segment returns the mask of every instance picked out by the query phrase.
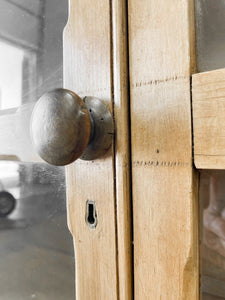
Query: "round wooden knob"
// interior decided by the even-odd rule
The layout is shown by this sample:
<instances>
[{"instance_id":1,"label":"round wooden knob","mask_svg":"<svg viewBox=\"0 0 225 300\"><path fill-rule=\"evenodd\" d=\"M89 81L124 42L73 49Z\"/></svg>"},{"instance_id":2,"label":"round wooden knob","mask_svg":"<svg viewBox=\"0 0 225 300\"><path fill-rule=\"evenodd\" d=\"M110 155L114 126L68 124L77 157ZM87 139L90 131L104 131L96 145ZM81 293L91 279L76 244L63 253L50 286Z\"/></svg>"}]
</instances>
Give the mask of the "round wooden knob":
<instances>
[{"instance_id":1,"label":"round wooden knob","mask_svg":"<svg viewBox=\"0 0 225 300\"><path fill-rule=\"evenodd\" d=\"M111 146L112 138L112 120L111 115L104 104L98 99L91 97L85 97L83 100L77 95L71 91L64 89L56 89L43 95L36 104L32 113L31 122L31 137L36 150L42 159L51 164L61 166L69 164L79 158L87 160L93 160L105 154Z\"/></svg>"}]
</instances>

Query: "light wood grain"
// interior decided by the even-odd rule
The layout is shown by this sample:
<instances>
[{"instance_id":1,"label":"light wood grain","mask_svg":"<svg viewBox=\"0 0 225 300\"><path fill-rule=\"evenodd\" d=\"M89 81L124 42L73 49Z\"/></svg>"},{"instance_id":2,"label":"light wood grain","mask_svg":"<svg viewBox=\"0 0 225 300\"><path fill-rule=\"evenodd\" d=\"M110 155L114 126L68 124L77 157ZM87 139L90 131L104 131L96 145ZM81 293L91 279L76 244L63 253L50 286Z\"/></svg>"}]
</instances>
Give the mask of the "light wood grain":
<instances>
[{"instance_id":1,"label":"light wood grain","mask_svg":"<svg viewBox=\"0 0 225 300\"><path fill-rule=\"evenodd\" d=\"M225 68L213 71L201 73L193 75L192 80L193 115L194 143L194 158L195 166L200 169L225 169L225 91Z\"/></svg>"},{"instance_id":2,"label":"light wood grain","mask_svg":"<svg viewBox=\"0 0 225 300\"><path fill-rule=\"evenodd\" d=\"M134 240L134 287L136 300L153 299L187 299L193 300L199 298L198 240L198 210L197 197L198 175L193 171L192 158L191 98L190 93L190 75L194 69L195 62L194 53L194 24L193 1L185 0L141 0L128 0L129 26L129 46L130 68L131 98L131 125L133 206Z\"/></svg>"},{"instance_id":3,"label":"light wood grain","mask_svg":"<svg viewBox=\"0 0 225 300\"><path fill-rule=\"evenodd\" d=\"M133 292L132 290L133 286L132 253L131 228L132 221L131 218L130 171L130 151L129 146L130 142L129 127L129 113L128 90L128 60L127 37L127 12L126 1L114 0L112 3L112 15L113 51L113 64L114 106L115 128L115 164L116 186L116 200L118 251L118 267L119 289L119 299L131 300Z\"/></svg>"},{"instance_id":4,"label":"light wood grain","mask_svg":"<svg viewBox=\"0 0 225 300\"><path fill-rule=\"evenodd\" d=\"M81 96L96 96L103 100L111 110L115 120L116 128L116 135L115 142L110 153L104 158L90 162L78 161L66 168L67 178L67 192L68 224L74 239L76 263L76 300L85 300L92 299L101 300L131 299L132 295L131 290L131 257L129 185L129 153L127 91L126 32L124 20L125 6L121 1L112 1L112 7L111 2L102 0L95 2L91 0L71 1L69 20L64 32L64 87L72 90ZM96 229L90 229L85 222L86 200L95 201L97 210L98 222Z\"/></svg>"}]
</instances>

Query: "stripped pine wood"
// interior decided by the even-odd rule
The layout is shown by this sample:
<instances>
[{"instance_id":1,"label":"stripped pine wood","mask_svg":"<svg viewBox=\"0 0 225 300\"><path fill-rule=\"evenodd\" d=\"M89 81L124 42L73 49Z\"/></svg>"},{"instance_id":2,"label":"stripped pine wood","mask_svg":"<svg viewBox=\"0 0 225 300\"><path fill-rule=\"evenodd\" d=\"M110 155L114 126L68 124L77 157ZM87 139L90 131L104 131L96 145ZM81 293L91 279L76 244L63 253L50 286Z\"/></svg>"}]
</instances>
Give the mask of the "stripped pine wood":
<instances>
[{"instance_id":1,"label":"stripped pine wood","mask_svg":"<svg viewBox=\"0 0 225 300\"><path fill-rule=\"evenodd\" d=\"M188 299L193 300L199 298L198 236L198 176L193 169L192 160L192 136L190 76L195 67L194 44L194 22L193 1L185 0L141 0L128 0L129 29L129 48L131 111L131 137L133 206L134 248L134 287L136 300L153 299Z\"/></svg>"},{"instance_id":2,"label":"stripped pine wood","mask_svg":"<svg viewBox=\"0 0 225 300\"><path fill-rule=\"evenodd\" d=\"M192 78L193 113L194 157L195 166L200 169L225 169L225 121L224 123L225 115L225 107L224 103L225 99L225 69L211 71L202 73L194 74Z\"/></svg>"},{"instance_id":3,"label":"stripped pine wood","mask_svg":"<svg viewBox=\"0 0 225 300\"><path fill-rule=\"evenodd\" d=\"M105 1L101 0L97 2L91 0L71 1L69 19L64 32L64 87L72 90L81 96L89 95L99 97L111 110L114 116L116 129L116 137L110 153L104 158L92 162L78 161L66 168L67 178L68 224L74 239L76 263L76 299L94 299L99 300L132 299L131 247L130 224L129 155L127 87L127 69L125 5L125 1ZM95 201L96 205L98 222L96 229L90 229L85 222L86 204L87 200Z\"/></svg>"},{"instance_id":4,"label":"stripped pine wood","mask_svg":"<svg viewBox=\"0 0 225 300\"><path fill-rule=\"evenodd\" d=\"M119 289L119 299L130 300L134 298L132 296L133 292L132 247L131 227L132 221L131 211L130 174L130 151L129 146L130 142L129 127L129 113L128 90L128 60L127 37L127 10L126 1L114 0L112 3L112 15L113 37L113 68L114 90L114 105L115 127L115 166L116 184L117 218L118 250L118 267Z\"/></svg>"}]
</instances>

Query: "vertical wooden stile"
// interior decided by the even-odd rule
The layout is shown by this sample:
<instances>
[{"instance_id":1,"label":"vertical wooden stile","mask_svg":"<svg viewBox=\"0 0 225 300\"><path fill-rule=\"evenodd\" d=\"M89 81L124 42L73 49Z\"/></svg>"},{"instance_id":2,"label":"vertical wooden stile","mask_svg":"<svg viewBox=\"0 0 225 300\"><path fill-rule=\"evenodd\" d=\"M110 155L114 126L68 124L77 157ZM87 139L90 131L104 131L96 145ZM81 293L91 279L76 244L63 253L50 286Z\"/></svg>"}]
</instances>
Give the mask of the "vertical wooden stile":
<instances>
[{"instance_id":1,"label":"vertical wooden stile","mask_svg":"<svg viewBox=\"0 0 225 300\"><path fill-rule=\"evenodd\" d=\"M78 161L66 168L67 178L67 196L68 224L74 239L76 266L76 300L83 300L93 299L100 300L123 300L130 300L132 296L131 275L130 198L129 144L128 131L127 65L126 40L125 1L114 1L71 0L69 18L64 33L64 87L72 90L81 96L95 96L102 100L112 112L115 123L115 130L114 141L111 151L103 158L93 161ZM85 222L86 203L88 199L96 203L98 223L96 229L90 229Z\"/></svg>"},{"instance_id":2,"label":"vertical wooden stile","mask_svg":"<svg viewBox=\"0 0 225 300\"><path fill-rule=\"evenodd\" d=\"M129 110L128 87L128 71L127 18L127 2L124 0L112 0L112 7L113 47L113 58L114 98L114 108L116 132L115 141L115 164L116 186L117 218L118 236L118 267L119 289L119 299L124 300L131 300L133 287L132 252L131 228L132 224L131 208L130 177L130 151L129 147L130 143L129 122Z\"/></svg>"},{"instance_id":3,"label":"vertical wooden stile","mask_svg":"<svg viewBox=\"0 0 225 300\"><path fill-rule=\"evenodd\" d=\"M194 46L194 17L193 0L128 0L129 30L129 55L131 111L131 146L133 202L134 244L134 288L135 300L179 299L192 300L199 298L198 234L198 177L193 168L192 145L191 96L191 83L190 78L195 66Z\"/></svg>"}]
</instances>

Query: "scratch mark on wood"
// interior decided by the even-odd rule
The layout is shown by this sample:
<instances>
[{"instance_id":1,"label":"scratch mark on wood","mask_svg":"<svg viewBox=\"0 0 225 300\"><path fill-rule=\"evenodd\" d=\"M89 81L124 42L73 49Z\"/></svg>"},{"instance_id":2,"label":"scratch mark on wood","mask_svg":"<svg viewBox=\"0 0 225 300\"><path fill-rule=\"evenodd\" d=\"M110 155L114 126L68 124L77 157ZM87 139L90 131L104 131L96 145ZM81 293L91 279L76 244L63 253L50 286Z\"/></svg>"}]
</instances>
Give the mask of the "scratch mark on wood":
<instances>
[{"instance_id":1,"label":"scratch mark on wood","mask_svg":"<svg viewBox=\"0 0 225 300\"><path fill-rule=\"evenodd\" d=\"M138 88L143 86L147 86L156 85L167 82L179 80L188 79L188 77L184 76L174 76L174 77L162 79L146 81L142 81L142 80L138 82L134 83L132 83L132 88Z\"/></svg>"},{"instance_id":2,"label":"scratch mark on wood","mask_svg":"<svg viewBox=\"0 0 225 300\"><path fill-rule=\"evenodd\" d=\"M157 167L155 166L161 167L159 166L166 167L185 167L190 166L190 163L186 162L176 161L155 161L152 160L148 161L133 161L133 166L136 167L142 167L140 166L149 167Z\"/></svg>"}]
</instances>

